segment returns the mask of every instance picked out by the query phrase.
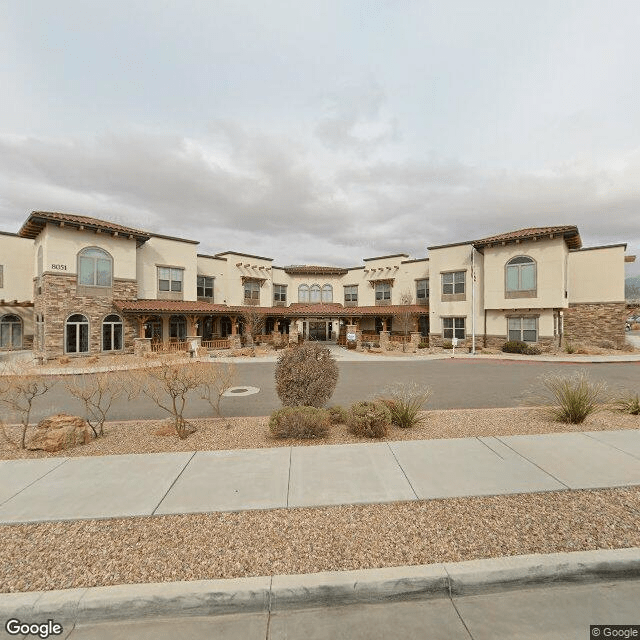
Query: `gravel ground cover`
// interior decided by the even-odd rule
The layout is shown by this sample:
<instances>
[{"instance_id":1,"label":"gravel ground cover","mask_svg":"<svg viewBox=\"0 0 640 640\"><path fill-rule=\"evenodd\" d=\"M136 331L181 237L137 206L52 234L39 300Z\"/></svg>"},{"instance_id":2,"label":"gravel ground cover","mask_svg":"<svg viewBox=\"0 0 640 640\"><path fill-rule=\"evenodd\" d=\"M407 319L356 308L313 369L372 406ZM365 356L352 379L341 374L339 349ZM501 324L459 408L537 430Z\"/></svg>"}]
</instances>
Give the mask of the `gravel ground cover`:
<instances>
[{"instance_id":1,"label":"gravel ground cover","mask_svg":"<svg viewBox=\"0 0 640 640\"><path fill-rule=\"evenodd\" d=\"M55 456L80 456L164 452L218 450L288 446L307 446L323 444L345 444L372 441L351 435L343 424L334 426L327 438L320 440L274 440L268 432L268 417L234 417L221 419L195 420L191 421L198 431L181 441L176 435L160 436L155 433L167 423L163 421L145 421L113 422L105 424L105 436L73 449L55 453L17 450L7 439L18 441L19 428L15 426L4 427L4 437L0 437L0 459L31 458ZM424 424L410 429L392 428L386 440L406 440L550 433L568 431L587 431L633 429L640 427L640 417L606 410L592 415L581 425L570 425L549 420L537 408L505 408L499 409L429 410Z\"/></svg>"},{"instance_id":2,"label":"gravel ground cover","mask_svg":"<svg viewBox=\"0 0 640 640\"><path fill-rule=\"evenodd\" d=\"M569 491L489 497L463 498L404 503L152 517L0 526L0 592L47 590L104 585L225 578L278 574L290 574L422 564L511 555L640 546L640 487L592 491Z\"/></svg>"}]
</instances>

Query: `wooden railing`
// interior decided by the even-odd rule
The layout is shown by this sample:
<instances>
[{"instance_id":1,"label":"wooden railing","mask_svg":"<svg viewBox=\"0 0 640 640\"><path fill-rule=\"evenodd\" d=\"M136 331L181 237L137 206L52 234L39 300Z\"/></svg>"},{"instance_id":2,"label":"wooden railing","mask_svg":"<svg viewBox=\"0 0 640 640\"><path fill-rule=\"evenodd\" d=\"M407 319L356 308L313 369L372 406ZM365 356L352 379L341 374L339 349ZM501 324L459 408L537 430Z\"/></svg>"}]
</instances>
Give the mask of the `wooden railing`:
<instances>
[{"instance_id":1,"label":"wooden railing","mask_svg":"<svg viewBox=\"0 0 640 640\"><path fill-rule=\"evenodd\" d=\"M230 344L228 339L217 339L215 340L202 341L202 347L209 349L230 349Z\"/></svg>"},{"instance_id":2,"label":"wooden railing","mask_svg":"<svg viewBox=\"0 0 640 640\"><path fill-rule=\"evenodd\" d=\"M171 342L167 343L159 342L151 342L151 348L152 352L161 353L161 352L168 353L180 352L188 350L188 341L178 341L176 342Z\"/></svg>"},{"instance_id":3,"label":"wooden railing","mask_svg":"<svg viewBox=\"0 0 640 640\"><path fill-rule=\"evenodd\" d=\"M391 342L408 343L411 341L411 336L409 335L391 335L389 338Z\"/></svg>"},{"instance_id":4,"label":"wooden railing","mask_svg":"<svg viewBox=\"0 0 640 640\"><path fill-rule=\"evenodd\" d=\"M253 336L254 343L269 343L273 342L273 337L272 335L264 334L259 334L261 335L257 335Z\"/></svg>"}]
</instances>

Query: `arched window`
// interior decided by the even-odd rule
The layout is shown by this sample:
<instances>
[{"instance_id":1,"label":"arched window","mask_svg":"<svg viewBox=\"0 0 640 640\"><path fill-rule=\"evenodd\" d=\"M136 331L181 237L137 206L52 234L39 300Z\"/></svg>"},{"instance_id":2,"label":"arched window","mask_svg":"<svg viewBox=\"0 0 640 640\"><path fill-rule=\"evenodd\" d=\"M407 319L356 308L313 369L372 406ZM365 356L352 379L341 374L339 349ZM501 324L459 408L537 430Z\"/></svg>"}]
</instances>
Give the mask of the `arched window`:
<instances>
[{"instance_id":1,"label":"arched window","mask_svg":"<svg viewBox=\"0 0 640 640\"><path fill-rule=\"evenodd\" d=\"M21 317L11 314L0 317L0 348L9 349L20 349L22 346L22 322Z\"/></svg>"},{"instance_id":2,"label":"arched window","mask_svg":"<svg viewBox=\"0 0 640 640\"><path fill-rule=\"evenodd\" d=\"M298 288L298 302L309 302L309 286L306 284L301 284Z\"/></svg>"},{"instance_id":3,"label":"arched window","mask_svg":"<svg viewBox=\"0 0 640 640\"><path fill-rule=\"evenodd\" d=\"M324 303L331 303L333 300L333 289L330 284L326 284L322 286L321 297L321 301Z\"/></svg>"},{"instance_id":4,"label":"arched window","mask_svg":"<svg viewBox=\"0 0 640 640\"><path fill-rule=\"evenodd\" d=\"M81 250L78 254L78 284L83 286L108 287L112 287L112 274L113 260L109 253L97 247L88 247Z\"/></svg>"},{"instance_id":5,"label":"arched window","mask_svg":"<svg viewBox=\"0 0 640 640\"><path fill-rule=\"evenodd\" d=\"M87 317L81 314L74 314L67 319L65 326L65 353L89 353L89 323Z\"/></svg>"},{"instance_id":6,"label":"arched window","mask_svg":"<svg viewBox=\"0 0 640 640\"><path fill-rule=\"evenodd\" d=\"M102 326L102 351L119 351L123 349L123 323L121 318L116 314L110 314L104 318Z\"/></svg>"},{"instance_id":7,"label":"arched window","mask_svg":"<svg viewBox=\"0 0 640 640\"><path fill-rule=\"evenodd\" d=\"M169 322L169 335L170 339L182 341L186 340L186 318L182 315L171 315Z\"/></svg>"},{"instance_id":8,"label":"arched window","mask_svg":"<svg viewBox=\"0 0 640 640\"><path fill-rule=\"evenodd\" d=\"M516 292L525 292L535 295L536 285L536 264L534 260L527 256L519 256L513 258L506 263L506 294Z\"/></svg>"},{"instance_id":9,"label":"arched window","mask_svg":"<svg viewBox=\"0 0 640 640\"><path fill-rule=\"evenodd\" d=\"M321 302L321 289L319 285L315 284L311 286L310 291L310 302L313 303L317 303Z\"/></svg>"}]
</instances>

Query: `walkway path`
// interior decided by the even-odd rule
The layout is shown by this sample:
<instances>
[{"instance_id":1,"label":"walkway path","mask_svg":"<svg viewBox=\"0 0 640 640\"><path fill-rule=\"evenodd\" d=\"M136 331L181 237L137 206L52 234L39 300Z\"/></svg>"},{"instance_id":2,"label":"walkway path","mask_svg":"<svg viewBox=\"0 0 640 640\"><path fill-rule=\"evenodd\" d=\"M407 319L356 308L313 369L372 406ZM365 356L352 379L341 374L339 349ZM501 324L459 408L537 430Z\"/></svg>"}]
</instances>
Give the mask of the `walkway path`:
<instances>
[{"instance_id":1,"label":"walkway path","mask_svg":"<svg viewBox=\"0 0 640 640\"><path fill-rule=\"evenodd\" d=\"M640 484L640 430L624 430L455 439L371 443L350 445L308 446L239 450L0 461L0 523L12 523L258 509L285 508L417 500L469 496L615 487Z\"/></svg>"}]
</instances>

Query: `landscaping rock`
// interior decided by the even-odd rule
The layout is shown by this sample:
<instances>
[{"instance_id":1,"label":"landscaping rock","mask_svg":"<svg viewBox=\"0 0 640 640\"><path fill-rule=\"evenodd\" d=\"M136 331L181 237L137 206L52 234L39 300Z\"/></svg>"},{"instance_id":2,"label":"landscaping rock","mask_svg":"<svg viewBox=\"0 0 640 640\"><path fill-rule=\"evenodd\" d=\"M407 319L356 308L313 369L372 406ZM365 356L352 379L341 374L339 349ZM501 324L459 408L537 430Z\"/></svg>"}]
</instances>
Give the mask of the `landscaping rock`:
<instances>
[{"instance_id":1,"label":"landscaping rock","mask_svg":"<svg viewBox=\"0 0 640 640\"><path fill-rule=\"evenodd\" d=\"M49 452L54 452L68 449L79 445L86 444L92 439L92 431L86 420L80 417L63 414L59 414L45 419L38 423L36 432L29 442L28 449L33 450L43 450Z\"/></svg>"}]
</instances>

